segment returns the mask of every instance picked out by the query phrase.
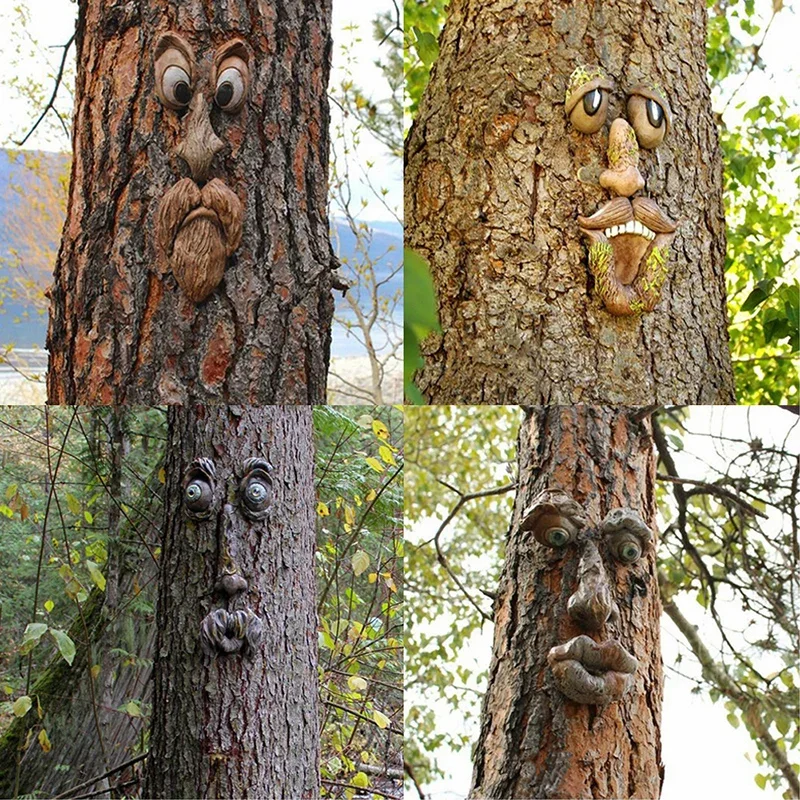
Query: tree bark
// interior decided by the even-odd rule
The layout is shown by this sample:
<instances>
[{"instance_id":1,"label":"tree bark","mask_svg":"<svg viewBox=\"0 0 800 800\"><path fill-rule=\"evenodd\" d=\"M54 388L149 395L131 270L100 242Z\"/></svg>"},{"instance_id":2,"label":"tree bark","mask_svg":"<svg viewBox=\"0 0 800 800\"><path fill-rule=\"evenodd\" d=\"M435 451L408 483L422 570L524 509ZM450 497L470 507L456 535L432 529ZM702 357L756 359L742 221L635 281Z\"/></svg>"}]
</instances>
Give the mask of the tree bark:
<instances>
[{"instance_id":1,"label":"tree bark","mask_svg":"<svg viewBox=\"0 0 800 800\"><path fill-rule=\"evenodd\" d=\"M319 798L319 735L314 548L315 542L312 427L311 408L248 408L211 406L168 410L167 507L160 584L150 756L146 770L145 797L220 797ZM207 654L201 648L201 628L208 614L226 608L230 611L250 609L261 621L264 631L259 645L236 652ZM243 498L239 483L246 469L245 459L264 457L271 465L272 507L266 519L250 520L243 515ZM209 519L188 521L181 503L187 486L184 476L194 458L214 460L216 480ZM248 588L227 599L218 587L225 574L245 578Z\"/></svg>"},{"instance_id":2,"label":"tree bark","mask_svg":"<svg viewBox=\"0 0 800 800\"><path fill-rule=\"evenodd\" d=\"M406 144L406 244L429 260L438 298L442 334L434 334L422 345L427 364L415 378L423 394L431 403L585 403L643 405L655 403L729 403L735 401L728 343L724 275L725 237L722 198L722 166L706 77L704 1L665 0L648 7L626 0L602 4L453 0L440 42L440 53ZM605 129L591 135L577 132L566 117L564 98L570 73L582 64L601 64L615 81L607 119L626 116L624 94L637 83L661 84L673 109L674 121L661 146L639 153L645 191L679 226L668 263L668 276L655 310L641 315L613 316L600 301L576 218L592 214L610 198L597 179L606 164L608 135Z\"/></svg>"},{"instance_id":3,"label":"tree bark","mask_svg":"<svg viewBox=\"0 0 800 800\"><path fill-rule=\"evenodd\" d=\"M655 459L648 422L636 422L628 411L580 406L529 410L520 432L519 484L496 607L493 653L474 762L472 798L658 798L664 773L660 757L660 717L662 682L659 630L660 608L654 540L636 563L625 565L611 558L610 547L598 534L597 521L615 509L626 508L636 511L652 531L655 514ZM610 617L591 634L613 635L639 663L628 691L617 702L594 704L570 700L562 691L548 660L549 651L577 635L587 635L586 623L577 621L569 601L583 586L581 572L588 549L598 547L619 618ZM591 521L587 532L562 549L545 547L524 528L525 508L544 489L559 488L572 496Z\"/></svg>"},{"instance_id":4,"label":"tree bark","mask_svg":"<svg viewBox=\"0 0 800 800\"><path fill-rule=\"evenodd\" d=\"M332 313L331 268L333 261L327 219L328 121L327 80L329 75L331 2L284 0L277 4L256 0L202 0L189 4L168 0L129 3L82 0L76 30L77 76L72 168L67 215L51 293L48 387L49 403L156 404L201 401L262 404L324 402L330 350ZM193 103L206 100L211 127L223 148L194 178L199 191L210 177L223 181L243 205L241 241L226 258L222 281L203 301L193 301L178 284L168 257L156 243L156 220L163 195L188 174L185 148L193 118L206 114L192 105L185 115L164 105L156 95L154 61L158 36L174 31L188 42L196 57ZM249 90L242 110L228 114L215 104L210 74L216 49L238 37L249 54Z\"/></svg>"}]
</instances>

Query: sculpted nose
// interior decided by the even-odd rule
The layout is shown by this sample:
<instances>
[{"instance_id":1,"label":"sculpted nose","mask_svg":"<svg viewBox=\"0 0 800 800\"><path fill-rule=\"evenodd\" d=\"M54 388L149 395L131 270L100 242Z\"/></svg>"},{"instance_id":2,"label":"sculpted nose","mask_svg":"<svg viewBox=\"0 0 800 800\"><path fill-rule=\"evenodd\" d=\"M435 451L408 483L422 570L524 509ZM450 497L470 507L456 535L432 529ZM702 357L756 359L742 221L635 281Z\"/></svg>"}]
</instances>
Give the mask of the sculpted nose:
<instances>
[{"instance_id":1,"label":"sculpted nose","mask_svg":"<svg viewBox=\"0 0 800 800\"><path fill-rule=\"evenodd\" d=\"M592 540L585 542L579 565L577 590L569 599L567 609L572 619L584 629L597 632L611 617L618 617L618 610L613 597L607 574L597 547Z\"/></svg>"},{"instance_id":2,"label":"sculpted nose","mask_svg":"<svg viewBox=\"0 0 800 800\"><path fill-rule=\"evenodd\" d=\"M644 187L644 180L638 169L639 148L635 132L626 120L618 118L612 124L610 131L607 152L609 167L601 173L599 180L601 185L622 197L630 197Z\"/></svg>"},{"instance_id":3,"label":"sculpted nose","mask_svg":"<svg viewBox=\"0 0 800 800\"><path fill-rule=\"evenodd\" d=\"M216 135L211 125L208 107L202 92L197 91L192 98L186 118L186 136L176 149L176 153L187 163L191 171L192 177L196 182L202 183L206 181L211 164L215 156L224 148L224 144Z\"/></svg>"}]
</instances>

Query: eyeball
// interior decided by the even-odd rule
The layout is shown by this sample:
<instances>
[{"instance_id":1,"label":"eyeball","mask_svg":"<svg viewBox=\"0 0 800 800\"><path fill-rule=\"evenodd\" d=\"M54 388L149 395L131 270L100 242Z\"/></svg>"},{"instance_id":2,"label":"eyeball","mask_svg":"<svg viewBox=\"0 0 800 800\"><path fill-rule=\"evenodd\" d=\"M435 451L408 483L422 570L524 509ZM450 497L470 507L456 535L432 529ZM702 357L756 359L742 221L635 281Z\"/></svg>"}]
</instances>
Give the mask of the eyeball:
<instances>
[{"instance_id":1,"label":"eyeball","mask_svg":"<svg viewBox=\"0 0 800 800\"><path fill-rule=\"evenodd\" d=\"M609 94L613 87L613 83L601 67L593 66L580 66L571 75L565 98L565 108L567 116L574 127L581 132L589 134L596 132L602 127L606 120L608 108Z\"/></svg>"},{"instance_id":2,"label":"eyeball","mask_svg":"<svg viewBox=\"0 0 800 800\"><path fill-rule=\"evenodd\" d=\"M635 535L630 533L621 532L611 536L610 542L610 549L615 559L624 564L631 564L637 561L641 558L643 551L643 544Z\"/></svg>"},{"instance_id":3,"label":"eyeball","mask_svg":"<svg viewBox=\"0 0 800 800\"><path fill-rule=\"evenodd\" d=\"M231 112L238 110L243 103L246 87L245 80L240 71L234 67L229 67L222 72L218 79L215 94L215 102L217 106L226 111Z\"/></svg>"},{"instance_id":4,"label":"eyeball","mask_svg":"<svg viewBox=\"0 0 800 800\"><path fill-rule=\"evenodd\" d=\"M191 79L185 70L180 67L175 65L170 65L165 71L162 78L161 88L168 105L177 108L184 108L188 106L192 98Z\"/></svg>"},{"instance_id":5,"label":"eyeball","mask_svg":"<svg viewBox=\"0 0 800 800\"><path fill-rule=\"evenodd\" d=\"M640 85L633 88L630 93L627 106L629 120L635 132L640 146L646 149L653 149L661 143L669 130L672 118L670 108L663 94L657 87Z\"/></svg>"},{"instance_id":6,"label":"eyeball","mask_svg":"<svg viewBox=\"0 0 800 800\"><path fill-rule=\"evenodd\" d=\"M269 474L272 468L266 460L259 458L246 459L244 466L245 474L240 484L239 491L242 510L245 516L253 520L263 519L268 513L271 506L272 496L272 481Z\"/></svg>"},{"instance_id":7,"label":"eyeball","mask_svg":"<svg viewBox=\"0 0 800 800\"><path fill-rule=\"evenodd\" d=\"M568 531L560 527L549 528L545 533L543 537L548 544L553 547L558 548L562 547L570 541L572 537Z\"/></svg>"},{"instance_id":8,"label":"eyeball","mask_svg":"<svg viewBox=\"0 0 800 800\"><path fill-rule=\"evenodd\" d=\"M213 462L205 457L194 461L186 472L183 484L183 506L186 516L190 519L199 521L207 519L211 516L214 496L215 478L215 468Z\"/></svg>"}]
</instances>

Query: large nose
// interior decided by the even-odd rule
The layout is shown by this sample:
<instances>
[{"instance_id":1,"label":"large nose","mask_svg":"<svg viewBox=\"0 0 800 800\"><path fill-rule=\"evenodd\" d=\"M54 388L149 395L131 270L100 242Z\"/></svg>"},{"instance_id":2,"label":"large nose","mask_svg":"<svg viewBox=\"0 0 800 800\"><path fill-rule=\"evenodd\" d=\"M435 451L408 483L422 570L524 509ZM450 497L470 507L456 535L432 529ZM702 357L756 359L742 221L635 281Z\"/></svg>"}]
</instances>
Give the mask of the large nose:
<instances>
[{"instance_id":1,"label":"large nose","mask_svg":"<svg viewBox=\"0 0 800 800\"><path fill-rule=\"evenodd\" d=\"M185 123L186 127L186 136L176 149L176 153L187 163L191 171L192 177L196 182L202 183L206 181L211 164L215 156L224 148L224 144L216 135L211 125L208 107L202 92L197 91L191 101Z\"/></svg>"},{"instance_id":2,"label":"large nose","mask_svg":"<svg viewBox=\"0 0 800 800\"><path fill-rule=\"evenodd\" d=\"M567 609L572 619L584 629L591 631L598 631L609 618L618 616L618 609L614 600L606 571L596 544L589 539L584 545L579 564L577 590L569 599Z\"/></svg>"},{"instance_id":3,"label":"large nose","mask_svg":"<svg viewBox=\"0 0 800 800\"><path fill-rule=\"evenodd\" d=\"M624 197L630 197L644 187L644 180L638 168L639 150L636 134L627 121L618 117L612 124L610 131L607 152L609 167L601 173L599 180L602 186L609 189L617 195Z\"/></svg>"}]
</instances>

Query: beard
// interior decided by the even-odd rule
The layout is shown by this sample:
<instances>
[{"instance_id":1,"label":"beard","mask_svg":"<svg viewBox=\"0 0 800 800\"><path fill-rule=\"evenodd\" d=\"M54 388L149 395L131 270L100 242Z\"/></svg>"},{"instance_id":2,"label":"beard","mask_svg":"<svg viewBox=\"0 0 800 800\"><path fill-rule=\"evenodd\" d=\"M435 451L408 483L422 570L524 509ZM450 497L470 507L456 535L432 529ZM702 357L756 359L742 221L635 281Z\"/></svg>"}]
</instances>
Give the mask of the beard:
<instances>
[{"instance_id":1,"label":"beard","mask_svg":"<svg viewBox=\"0 0 800 800\"><path fill-rule=\"evenodd\" d=\"M178 284L192 302L200 303L210 295L222 280L227 259L238 248L242 231L243 207L237 195L221 181L216 178L200 189L192 179L184 178L172 187L164 196L159 207L156 224L158 244L165 254Z\"/></svg>"}]
</instances>

